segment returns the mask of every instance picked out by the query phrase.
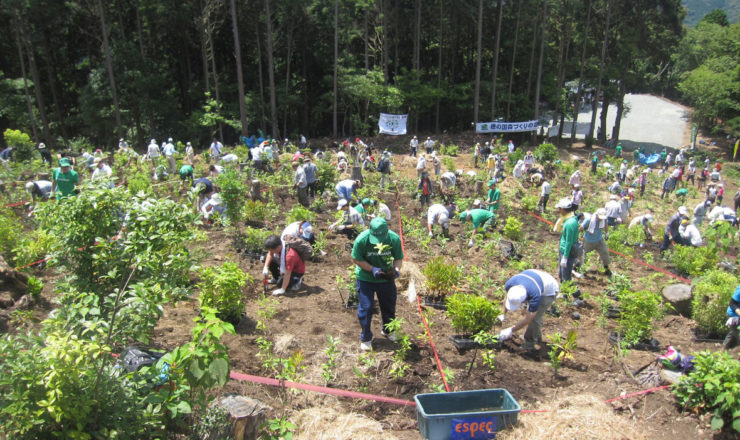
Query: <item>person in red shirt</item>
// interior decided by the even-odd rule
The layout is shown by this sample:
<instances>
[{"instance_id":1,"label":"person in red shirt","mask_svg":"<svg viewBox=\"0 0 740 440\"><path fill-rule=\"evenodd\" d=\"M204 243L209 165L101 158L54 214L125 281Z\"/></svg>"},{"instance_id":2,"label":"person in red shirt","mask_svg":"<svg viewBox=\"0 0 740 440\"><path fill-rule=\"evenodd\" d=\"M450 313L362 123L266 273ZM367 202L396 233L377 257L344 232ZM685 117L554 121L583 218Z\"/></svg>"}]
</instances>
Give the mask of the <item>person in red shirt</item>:
<instances>
[{"instance_id":1,"label":"person in red shirt","mask_svg":"<svg viewBox=\"0 0 740 440\"><path fill-rule=\"evenodd\" d=\"M301 289L302 279L305 273L305 263L298 252L294 248L289 248L285 254L285 272L281 274L276 283L280 287L271 293L276 296L284 294L288 288L294 291ZM265 246L270 253L279 257L282 251L283 243L277 235L271 235L266 239Z\"/></svg>"},{"instance_id":2,"label":"person in red shirt","mask_svg":"<svg viewBox=\"0 0 740 440\"><path fill-rule=\"evenodd\" d=\"M433 195L433 188L431 180L428 175L427 171L423 171L417 188L422 208L426 206L430 205L431 199Z\"/></svg>"}]
</instances>

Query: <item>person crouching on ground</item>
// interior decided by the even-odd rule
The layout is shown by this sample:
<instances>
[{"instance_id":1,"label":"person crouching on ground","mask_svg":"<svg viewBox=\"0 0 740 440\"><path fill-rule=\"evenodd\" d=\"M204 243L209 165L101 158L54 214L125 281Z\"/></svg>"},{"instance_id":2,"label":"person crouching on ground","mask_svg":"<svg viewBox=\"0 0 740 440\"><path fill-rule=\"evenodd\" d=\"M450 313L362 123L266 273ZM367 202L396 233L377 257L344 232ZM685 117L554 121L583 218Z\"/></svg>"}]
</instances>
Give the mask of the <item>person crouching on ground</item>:
<instances>
[{"instance_id":1,"label":"person crouching on ground","mask_svg":"<svg viewBox=\"0 0 740 440\"><path fill-rule=\"evenodd\" d=\"M428 235L431 239L433 236L433 228L434 224L438 224L442 227L443 235L444 237L449 238L449 220L455 212L456 208L454 203L447 207L441 204L435 204L430 206L427 212L427 225Z\"/></svg>"},{"instance_id":2,"label":"person crouching on ground","mask_svg":"<svg viewBox=\"0 0 740 440\"><path fill-rule=\"evenodd\" d=\"M689 215L688 210L685 206L680 206L677 212L670 218L668 223L665 228L663 241L660 248L661 256L669 248L672 242L679 244L683 244L679 231L680 226L683 218L688 218Z\"/></svg>"},{"instance_id":3,"label":"person crouching on ground","mask_svg":"<svg viewBox=\"0 0 740 440\"><path fill-rule=\"evenodd\" d=\"M596 213L583 220L580 227L584 232L584 256L592 251L596 251L604 266L606 277L612 276L609 268L610 258L608 249L604 239L604 235L608 229L606 218L607 213L605 208L599 208Z\"/></svg>"},{"instance_id":4,"label":"person crouching on ground","mask_svg":"<svg viewBox=\"0 0 740 440\"><path fill-rule=\"evenodd\" d=\"M361 326L360 345L361 350L366 351L372 350L373 334L371 330L372 317L375 295L377 295L381 314L382 326L382 334L392 341L396 341L397 335L389 331L388 325L395 317L397 292L395 280L399 275L403 263L404 255L399 236L395 233L388 230L388 225L384 218L379 217L372 220L369 229L358 236L354 243L351 255L356 266L357 290L359 302L357 315Z\"/></svg>"},{"instance_id":5,"label":"person crouching on ground","mask_svg":"<svg viewBox=\"0 0 740 440\"><path fill-rule=\"evenodd\" d=\"M353 240L359 233L359 232L365 225L362 215L354 208L349 205L346 199L340 199L337 206L337 211L344 211L342 218L336 222L329 226L329 231L335 231L339 234L347 235L348 239Z\"/></svg>"},{"instance_id":6,"label":"person crouching on ground","mask_svg":"<svg viewBox=\"0 0 740 440\"><path fill-rule=\"evenodd\" d=\"M560 286L556 279L548 273L538 270L527 270L510 278L505 284L506 296L504 313L497 318L503 323L507 312L517 311L524 302L528 303L525 316L514 325L501 331L498 336L498 341L504 341L511 338L513 334L525 327L527 328L524 334L524 343L523 348L528 351L535 351L535 345L542 342L541 330L545 313L553 304L559 291Z\"/></svg>"},{"instance_id":7,"label":"person crouching on ground","mask_svg":"<svg viewBox=\"0 0 740 440\"><path fill-rule=\"evenodd\" d=\"M222 222L226 220L225 212L226 210L226 205L219 193L213 192L208 198L201 207L201 212L207 224L211 224L212 222L211 217L215 214L219 215Z\"/></svg>"},{"instance_id":8,"label":"person crouching on ground","mask_svg":"<svg viewBox=\"0 0 740 440\"><path fill-rule=\"evenodd\" d=\"M493 228L496 217L494 213L486 209L475 209L467 210L460 213L459 218L464 225L468 217L471 219L473 227L470 239L468 243L469 248L474 245L474 238L478 231L482 231L484 235L485 232Z\"/></svg>"},{"instance_id":9,"label":"person crouching on ground","mask_svg":"<svg viewBox=\"0 0 740 440\"><path fill-rule=\"evenodd\" d=\"M287 289L295 291L300 289L305 271L305 262L301 259L301 255L292 247L285 252L285 269L284 273L280 273L280 258L284 245L278 236L273 234L268 237L265 242L265 247L268 251L268 255L265 260L265 265L263 268L263 276L267 277L271 273L279 289L274 290L271 294L276 296L284 294Z\"/></svg>"},{"instance_id":10,"label":"person crouching on ground","mask_svg":"<svg viewBox=\"0 0 740 440\"><path fill-rule=\"evenodd\" d=\"M740 325L740 284L735 290L730 300L726 313L728 319L725 325L730 328L723 342L722 351L734 348L737 344L739 332L738 328Z\"/></svg>"}]
</instances>

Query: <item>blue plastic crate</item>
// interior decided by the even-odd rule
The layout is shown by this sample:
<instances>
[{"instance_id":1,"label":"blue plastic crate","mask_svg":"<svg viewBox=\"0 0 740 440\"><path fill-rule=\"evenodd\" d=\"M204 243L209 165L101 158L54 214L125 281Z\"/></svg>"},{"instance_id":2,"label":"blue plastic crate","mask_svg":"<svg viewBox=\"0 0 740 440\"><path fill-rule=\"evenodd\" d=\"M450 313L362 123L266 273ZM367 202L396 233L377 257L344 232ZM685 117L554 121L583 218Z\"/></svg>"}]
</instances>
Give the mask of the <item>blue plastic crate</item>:
<instances>
[{"instance_id":1,"label":"blue plastic crate","mask_svg":"<svg viewBox=\"0 0 740 440\"><path fill-rule=\"evenodd\" d=\"M420 432L425 439L434 440L467 439L478 439L493 438L494 433L516 423L521 407L506 389L487 389L444 393L417 394L414 398L417 409L417 418Z\"/></svg>"}]
</instances>

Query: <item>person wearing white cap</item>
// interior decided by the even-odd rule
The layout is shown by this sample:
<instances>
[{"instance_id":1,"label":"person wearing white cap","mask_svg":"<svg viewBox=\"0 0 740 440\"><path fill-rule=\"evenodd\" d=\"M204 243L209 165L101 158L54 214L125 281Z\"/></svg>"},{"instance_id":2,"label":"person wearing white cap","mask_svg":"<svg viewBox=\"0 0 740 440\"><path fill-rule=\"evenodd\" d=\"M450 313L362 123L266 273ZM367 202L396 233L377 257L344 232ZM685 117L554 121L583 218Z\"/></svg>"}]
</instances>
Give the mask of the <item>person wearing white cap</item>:
<instances>
[{"instance_id":1,"label":"person wearing white cap","mask_svg":"<svg viewBox=\"0 0 740 440\"><path fill-rule=\"evenodd\" d=\"M217 214L221 215L222 221L226 219L225 210L226 212L226 205L219 193L214 192L210 196L206 202L202 205L201 210L203 216L207 223L211 222L211 217L213 214Z\"/></svg>"},{"instance_id":2,"label":"person wearing white cap","mask_svg":"<svg viewBox=\"0 0 740 440\"><path fill-rule=\"evenodd\" d=\"M581 174L580 170L575 170L571 175L569 179L569 184L572 188L576 185L580 185L581 181Z\"/></svg>"},{"instance_id":3,"label":"person wearing white cap","mask_svg":"<svg viewBox=\"0 0 740 440\"><path fill-rule=\"evenodd\" d=\"M418 136L413 136L412 140L411 140L409 145L410 147L410 151L409 155L415 157L417 156L418 145L419 143L417 137Z\"/></svg>"},{"instance_id":4,"label":"person wearing white cap","mask_svg":"<svg viewBox=\"0 0 740 440\"><path fill-rule=\"evenodd\" d=\"M653 217L651 211L649 213L635 217L629 224L628 229L638 225L641 225L645 234L646 240L651 241L653 236L652 231L650 227L651 222L653 221Z\"/></svg>"},{"instance_id":5,"label":"person wearing white cap","mask_svg":"<svg viewBox=\"0 0 740 440\"><path fill-rule=\"evenodd\" d=\"M108 166L102 158L95 158L94 162L95 168L92 174L91 179L93 182L98 180L107 182L107 186L113 189L114 185L112 178L113 173L110 166Z\"/></svg>"},{"instance_id":6,"label":"person wearing white cap","mask_svg":"<svg viewBox=\"0 0 740 440\"><path fill-rule=\"evenodd\" d=\"M382 324L382 334L392 341L396 341L398 335L389 328L389 324L395 319L397 292L395 281L399 276L404 257L404 253L398 233L390 232L385 218L377 217L370 222L370 229L360 234L354 242L351 253L352 260L356 266L355 273L357 281L358 310L357 315L361 326L360 343L360 349L364 351L372 350L373 333L371 329L373 309L376 295L378 300Z\"/></svg>"},{"instance_id":7,"label":"person wearing white cap","mask_svg":"<svg viewBox=\"0 0 740 440\"><path fill-rule=\"evenodd\" d=\"M684 206L680 206L677 211L669 220L664 232L664 238L660 249L662 254L669 248L672 242L675 242L681 244L681 237L679 233L679 228L681 224L681 220L684 218L688 218L689 214L688 209Z\"/></svg>"},{"instance_id":8,"label":"person wearing white cap","mask_svg":"<svg viewBox=\"0 0 740 440\"><path fill-rule=\"evenodd\" d=\"M697 227L701 226L705 218L710 207L711 207L713 202L710 200L706 200L698 204L697 204L693 212L693 222Z\"/></svg>"},{"instance_id":9,"label":"person wearing white cap","mask_svg":"<svg viewBox=\"0 0 740 440\"><path fill-rule=\"evenodd\" d=\"M119 140L118 147L118 152L121 153L127 153L129 150L129 146L127 142L126 142L124 138L120 138Z\"/></svg>"},{"instance_id":10,"label":"person wearing white cap","mask_svg":"<svg viewBox=\"0 0 740 440\"><path fill-rule=\"evenodd\" d=\"M167 141L162 147L162 152L166 159L168 163L168 171L170 174L174 174L176 167L176 163L174 155L176 151L173 143L173 139L170 137Z\"/></svg>"},{"instance_id":11,"label":"person wearing white cap","mask_svg":"<svg viewBox=\"0 0 740 440\"><path fill-rule=\"evenodd\" d=\"M340 199L337 206L337 211L345 211L341 219L329 226L329 231L336 231L337 233L346 235L351 241L358 235L358 231L364 227L364 221L362 215L354 208L349 205L346 199Z\"/></svg>"},{"instance_id":12,"label":"person wearing white cap","mask_svg":"<svg viewBox=\"0 0 740 440\"><path fill-rule=\"evenodd\" d=\"M52 158L51 154L49 150L43 142L42 142L38 144L38 150L41 157L43 163L48 165L51 166L53 162L52 163Z\"/></svg>"},{"instance_id":13,"label":"person wearing white cap","mask_svg":"<svg viewBox=\"0 0 740 440\"><path fill-rule=\"evenodd\" d=\"M580 184L574 184L573 186L573 190L571 196L571 201L573 208L574 211L577 211L582 203L583 196L583 192L580 188Z\"/></svg>"},{"instance_id":14,"label":"person wearing white cap","mask_svg":"<svg viewBox=\"0 0 740 440\"><path fill-rule=\"evenodd\" d=\"M347 201L347 202L351 202L353 197L357 198L357 188L360 188L362 185L361 181L357 180L347 179L341 181L336 184L335 189L339 199L343 199Z\"/></svg>"},{"instance_id":15,"label":"person wearing white cap","mask_svg":"<svg viewBox=\"0 0 740 440\"><path fill-rule=\"evenodd\" d=\"M25 189L29 194L32 198L32 202L36 202L36 198L39 198L44 201L48 201L52 192L52 182L47 180L38 180L36 181L30 181L25 184Z\"/></svg>"},{"instance_id":16,"label":"person wearing white cap","mask_svg":"<svg viewBox=\"0 0 740 440\"><path fill-rule=\"evenodd\" d=\"M572 280L572 272L574 263L578 257L577 253L576 244L578 240L579 230L578 220L573 214L573 206L570 199L564 198L559 201L556 207L559 211L560 217L556 226L561 223L562 231L559 243L559 277L561 282Z\"/></svg>"},{"instance_id":17,"label":"person wearing white cap","mask_svg":"<svg viewBox=\"0 0 740 440\"><path fill-rule=\"evenodd\" d=\"M512 312L518 310L524 302L528 303L524 317L511 327L503 329L498 336L498 341L504 341L509 339L518 331L526 326L527 328L524 334L524 349L530 351L535 350L535 345L542 342L541 330L545 313L553 304L561 287L556 279L548 273L538 270L526 270L509 279L504 286L507 293L504 305L504 313L497 318L503 323L507 312Z\"/></svg>"},{"instance_id":18,"label":"person wearing white cap","mask_svg":"<svg viewBox=\"0 0 740 440\"><path fill-rule=\"evenodd\" d=\"M681 226L679 228L679 233L682 239L683 244L687 246L688 245L695 247L701 246L703 243L702 237L698 229L695 224L691 223L688 218L683 218L681 222Z\"/></svg>"},{"instance_id":19,"label":"person wearing white cap","mask_svg":"<svg viewBox=\"0 0 740 440\"><path fill-rule=\"evenodd\" d=\"M426 159L425 154L420 154L418 158L416 167L417 175L420 178L425 169L426 165Z\"/></svg>"},{"instance_id":20,"label":"person wearing white cap","mask_svg":"<svg viewBox=\"0 0 740 440\"><path fill-rule=\"evenodd\" d=\"M433 226L438 223L442 228L444 237L449 237L449 219L455 214L455 205L453 204L447 207L441 204L435 204L430 206L427 212L427 229L429 238L433 237Z\"/></svg>"},{"instance_id":21,"label":"person wearing white cap","mask_svg":"<svg viewBox=\"0 0 740 440\"><path fill-rule=\"evenodd\" d=\"M424 144L425 148L427 154L431 154L435 143L430 137L428 137Z\"/></svg>"},{"instance_id":22,"label":"person wearing white cap","mask_svg":"<svg viewBox=\"0 0 740 440\"><path fill-rule=\"evenodd\" d=\"M605 208L607 216L607 224L610 226L616 226L618 222L621 222L622 214L622 207L619 201L619 197L614 194L610 194L610 200L605 204Z\"/></svg>"},{"instance_id":23,"label":"person wearing white cap","mask_svg":"<svg viewBox=\"0 0 740 440\"><path fill-rule=\"evenodd\" d=\"M643 169L640 176L639 175L637 184L638 183L640 190L640 196L643 196L645 191L646 185L648 180L648 176L649 170L647 169Z\"/></svg>"},{"instance_id":24,"label":"person wearing white cap","mask_svg":"<svg viewBox=\"0 0 740 440\"><path fill-rule=\"evenodd\" d=\"M580 225L580 229L584 231L584 239L583 248L584 258L590 251L596 251L603 264L605 269L605 273L607 277L611 276L611 272L609 268L610 260L609 252L605 241L604 236L608 229L606 220L607 212L606 208L600 208L592 215L588 215Z\"/></svg>"},{"instance_id":25,"label":"person wearing white cap","mask_svg":"<svg viewBox=\"0 0 740 440\"><path fill-rule=\"evenodd\" d=\"M211 157L214 161L219 159L222 153L223 148L223 144L215 137L214 136L212 143L210 144L209 151Z\"/></svg>"},{"instance_id":26,"label":"person wearing white cap","mask_svg":"<svg viewBox=\"0 0 740 440\"><path fill-rule=\"evenodd\" d=\"M435 173L435 176L439 176L441 168L441 161L436 151L433 151L431 155L432 161L432 165L434 169Z\"/></svg>"}]
</instances>

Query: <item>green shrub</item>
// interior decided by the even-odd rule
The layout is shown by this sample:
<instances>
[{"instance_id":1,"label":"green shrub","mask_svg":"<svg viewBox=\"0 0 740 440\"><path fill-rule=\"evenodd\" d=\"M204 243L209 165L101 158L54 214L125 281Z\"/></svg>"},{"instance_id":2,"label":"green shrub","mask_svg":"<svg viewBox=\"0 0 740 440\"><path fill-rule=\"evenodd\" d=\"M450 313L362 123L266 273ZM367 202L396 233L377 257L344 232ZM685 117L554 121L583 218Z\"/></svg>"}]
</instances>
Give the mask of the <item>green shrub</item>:
<instances>
[{"instance_id":1,"label":"green shrub","mask_svg":"<svg viewBox=\"0 0 740 440\"><path fill-rule=\"evenodd\" d=\"M725 428L740 433L740 362L733 355L726 352L714 352L704 351L694 355L694 369L683 377L672 389L682 407L699 412L713 412L713 417L711 421L711 428L716 430Z\"/></svg>"},{"instance_id":2,"label":"green shrub","mask_svg":"<svg viewBox=\"0 0 740 440\"><path fill-rule=\"evenodd\" d=\"M505 237L515 241L520 241L523 235L522 228L522 222L513 216L509 216L506 221L506 223L503 230L503 234Z\"/></svg>"},{"instance_id":3,"label":"green shrub","mask_svg":"<svg viewBox=\"0 0 740 440\"><path fill-rule=\"evenodd\" d=\"M446 145L442 144L439 149L439 152L444 155L455 156L459 153L459 148L457 145L453 144Z\"/></svg>"},{"instance_id":4,"label":"green shrub","mask_svg":"<svg viewBox=\"0 0 740 440\"><path fill-rule=\"evenodd\" d=\"M553 162L558 159L559 155L557 149L554 144L548 143L544 143L540 145L533 151L533 155L538 162L544 164Z\"/></svg>"},{"instance_id":5,"label":"green shrub","mask_svg":"<svg viewBox=\"0 0 740 440\"><path fill-rule=\"evenodd\" d=\"M248 199L244 204L241 211L241 216L243 220L249 223L263 224L266 220L268 216L268 210L266 204L261 201Z\"/></svg>"},{"instance_id":6,"label":"green shrub","mask_svg":"<svg viewBox=\"0 0 740 440\"><path fill-rule=\"evenodd\" d=\"M736 276L722 270L717 269L706 272L702 277L693 283L692 318L696 323L699 330L712 336L721 336L726 329L725 324L727 318L726 311L734 291L740 281Z\"/></svg>"},{"instance_id":7,"label":"green shrub","mask_svg":"<svg viewBox=\"0 0 740 440\"><path fill-rule=\"evenodd\" d=\"M654 319L662 317L661 298L659 294L646 290L634 292L627 290L623 290L618 296L622 310L618 322L618 330L622 338L623 343L626 347L646 340L650 338L652 334Z\"/></svg>"},{"instance_id":8,"label":"green shrub","mask_svg":"<svg viewBox=\"0 0 740 440\"><path fill-rule=\"evenodd\" d=\"M239 237L245 251L253 253L259 253L264 251L264 245L266 238L274 232L265 229L248 227L244 230L244 234Z\"/></svg>"},{"instance_id":9,"label":"green shrub","mask_svg":"<svg viewBox=\"0 0 740 440\"><path fill-rule=\"evenodd\" d=\"M286 223L289 224L298 221L307 221L311 223L314 223L316 219L316 214L308 209L304 207L299 205L295 205L286 215Z\"/></svg>"},{"instance_id":10,"label":"green shrub","mask_svg":"<svg viewBox=\"0 0 740 440\"><path fill-rule=\"evenodd\" d=\"M7 145L15 150L14 151L13 156L15 161L20 162L24 162L32 160L34 156L34 147L35 145L28 134L24 133L19 130L14 130L9 128L5 130L3 134Z\"/></svg>"},{"instance_id":11,"label":"green shrub","mask_svg":"<svg viewBox=\"0 0 740 440\"><path fill-rule=\"evenodd\" d=\"M232 225L236 225L240 219L241 208L243 201L247 194L249 189L240 173L234 167L226 167L219 175L215 177L214 182L219 188L219 192L226 206L226 217Z\"/></svg>"},{"instance_id":12,"label":"green shrub","mask_svg":"<svg viewBox=\"0 0 740 440\"><path fill-rule=\"evenodd\" d=\"M13 250L15 257L14 261L16 266L26 265L44 258L52 251L54 244L54 237L46 231L42 229L37 229L24 236Z\"/></svg>"},{"instance_id":13,"label":"green shrub","mask_svg":"<svg viewBox=\"0 0 740 440\"><path fill-rule=\"evenodd\" d=\"M458 284L462 277L462 271L457 265L446 263L444 257L440 256L432 259L426 264L422 272L426 279L426 287L429 292L436 296L445 295L451 292L454 287Z\"/></svg>"},{"instance_id":14,"label":"green shrub","mask_svg":"<svg viewBox=\"0 0 740 440\"><path fill-rule=\"evenodd\" d=\"M5 259L9 262L14 262L12 249L15 249L21 238L22 229L20 220L10 208L0 208L0 252Z\"/></svg>"},{"instance_id":15,"label":"green shrub","mask_svg":"<svg viewBox=\"0 0 740 440\"><path fill-rule=\"evenodd\" d=\"M489 331L494 325L496 318L501 312L500 308L485 297L473 294L459 293L450 296L446 298L447 310L447 315L451 318L451 323L454 329L464 335L473 335L483 332Z\"/></svg>"},{"instance_id":16,"label":"green shrub","mask_svg":"<svg viewBox=\"0 0 740 440\"><path fill-rule=\"evenodd\" d=\"M338 173L336 167L327 161L321 160L316 160L315 164L317 167L317 176L318 189L320 193L327 189L332 189L336 183L338 178Z\"/></svg>"},{"instance_id":17,"label":"green shrub","mask_svg":"<svg viewBox=\"0 0 740 440\"><path fill-rule=\"evenodd\" d=\"M133 195L141 193L146 194L152 194L152 184L150 176L147 172L141 171L137 171L127 179L127 187L130 193Z\"/></svg>"},{"instance_id":18,"label":"green shrub","mask_svg":"<svg viewBox=\"0 0 740 440\"><path fill-rule=\"evenodd\" d=\"M244 288L248 282L254 282L253 278L244 272L234 262L225 262L219 267L206 267L202 269L200 275L201 281L198 285L201 291L199 299L202 305L215 308L219 318L225 321L235 323L239 321L244 310L245 304Z\"/></svg>"},{"instance_id":19,"label":"green shrub","mask_svg":"<svg viewBox=\"0 0 740 440\"><path fill-rule=\"evenodd\" d=\"M685 276L693 275L695 276L700 275L716 266L719 260L718 252L714 249L709 247L699 247L676 245L670 254L670 261L674 266L676 270L680 275Z\"/></svg>"},{"instance_id":20,"label":"green shrub","mask_svg":"<svg viewBox=\"0 0 740 440\"><path fill-rule=\"evenodd\" d=\"M442 162L446 170L454 173L455 172L457 168L453 159L449 157L442 157Z\"/></svg>"},{"instance_id":21,"label":"green shrub","mask_svg":"<svg viewBox=\"0 0 740 440\"><path fill-rule=\"evenodd\" d=\"M608 237L606 241L608 248L620 253L625 254L631 257L634 256L634 249L630 244L630 231L626 225L619 225L608 230Z\"/></svg>"}]
</instances>

